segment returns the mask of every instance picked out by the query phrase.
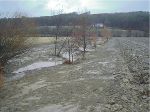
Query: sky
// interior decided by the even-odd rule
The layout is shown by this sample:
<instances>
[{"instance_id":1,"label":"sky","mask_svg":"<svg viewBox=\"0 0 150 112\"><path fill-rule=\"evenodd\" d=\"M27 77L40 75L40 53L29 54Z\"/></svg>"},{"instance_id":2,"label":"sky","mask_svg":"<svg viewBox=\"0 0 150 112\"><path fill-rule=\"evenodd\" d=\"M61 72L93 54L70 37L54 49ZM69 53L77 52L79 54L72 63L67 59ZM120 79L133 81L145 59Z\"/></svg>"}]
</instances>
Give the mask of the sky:
<instances>
[{"instance_id":1,"label":"sky","mask_svg":"<svg viewBox=\"0 0 150 112\"><path fill-rule=\"evenodd\" d=\"M149 11L149 0L0 0L0 14L3 15L11 14L15 12L21 12L29 16L48 16L53 15L59 13L64 13L77 12L81 13L86 11L90 11L92 14L99 13L107 13L122 12L141 11Z\"/></svg>"}]
</instances>

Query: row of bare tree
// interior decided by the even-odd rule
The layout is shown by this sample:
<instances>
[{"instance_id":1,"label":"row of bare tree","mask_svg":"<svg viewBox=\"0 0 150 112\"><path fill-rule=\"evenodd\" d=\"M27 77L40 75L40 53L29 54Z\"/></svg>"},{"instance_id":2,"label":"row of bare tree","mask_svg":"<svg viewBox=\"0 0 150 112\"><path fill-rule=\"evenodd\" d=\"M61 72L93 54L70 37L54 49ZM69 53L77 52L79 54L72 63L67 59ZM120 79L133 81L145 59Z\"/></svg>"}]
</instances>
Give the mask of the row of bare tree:
<instances>
[{"instance_id":1,"label":"row of bare tree","mask_svg":"<svg viewBox=\"0 0 150 112\"><path fill-rule=\"evenodd\" d=\"M97 29L93 27L93 26L89 20L88 18L89 14L90 13L85 13L81 14L79 19L74 21L72 24L72 30L71 28L72 34L71 38L68 38L67 42L66 39L63 45L59 48L58 42L59 40L59 33L62 29L63 27L61 26L62 22L61 24L62 17L60 13L59 12L59 16L54 16L55 18L56 28L57 30L55 36L55 47L54 54L55 56L59 56L61 51L63 47L65 47L66 44L68 44L67 47L68 54L69 60L67 60L69 64L70 63L73 62L73 58L74 50L72 49L80 48L78 47L82 48L82 51L83 59L85 59L85 55L87 46L88 43L92 43L96 49L96 40L98 35L96 31ZM110 37L111 37L111 33L105 25L101 30L101 34L103 38L101 39L105 42L107 42ZM100 30L99 28L98 30ZM72 60L71 58L72 56Z\"/></svg>"},{"instance_id":2,"label":"row of bare tree","mask_svg":"<svg viewBox=\"0 0 150 112\"><path fill-rule=\"evenodd\" d=\"M56 24L57 22L56 26L57 32L56 30L55 39L55 49L54 54L55 56L59 56L60 55L60 51L67 44L67 49L69 57L68 63L71 63L71 60L73 63L73 51L74 51L73 49L77 47L81 47L79 46L83 47L83 58L85 58L86 46L87 45L86 41L88 38L87 39L88 34L87 36L88 31L87 33L89 27L88 20L88 14L84 13L86 14L81 15L80 20L76 21L74 21L74 23L72 25L72 36L71 38L67 37L67 42L66 39L64 43L65 43L64 45L59 48L58 47L59 32L60 32L62 27L61 24L62 20L61 22L62 18L61 20L61 13L59 16L55 16ZM58 49L60 49L60 50L56 50ZM71 58L72 56L72 60Z\"/></svg>"}]
</instances>

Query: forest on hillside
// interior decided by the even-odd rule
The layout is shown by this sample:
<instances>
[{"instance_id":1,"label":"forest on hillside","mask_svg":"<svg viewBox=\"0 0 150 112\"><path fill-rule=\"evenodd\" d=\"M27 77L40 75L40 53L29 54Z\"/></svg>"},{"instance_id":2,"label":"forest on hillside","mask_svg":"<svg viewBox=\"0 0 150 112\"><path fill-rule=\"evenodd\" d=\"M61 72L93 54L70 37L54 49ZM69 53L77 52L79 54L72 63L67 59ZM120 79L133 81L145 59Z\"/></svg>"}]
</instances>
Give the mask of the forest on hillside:
<instances>
[{"instance_id":1,"label":"forest on hillside","mask_svg":"<svg viewBox=\"0 0 150 112\"><path fill-rule=\"evenodd\" d=\"M109 27L117 28L127 30L138 30L143 31L147 33L149 32L149 12L138 11L140 12L136 12L120 13L108 13L94 14L90 14L90 12L86 12L87 15L88 13L88 18L89 24L94 25L99 23L103 23L105 25ZM71 26L76 23L75 22L79 20L82 15L86 13L79 14L75 12L71 13L65 14L61 14L52 16L47 16L35 17L31 17L25 18L31 20L35 22L37 26L55 26L58 24L58 20L57 22L56 18L59 18L59 23L62 26ZM0 21L0 23L4 23L10 20L13 21L14 21L17 23L15 24L20 23L20 18L14 18L16 19L10 18L1 18ZM0 24L0 27L4 26L2 25L4 24Z\"/></svg>"},{"instance_id":2,"label":"forest on hillside","mask_svg":"<svg viewBox=\"0 0 150 112\"><path fill-rule=\"evenodd\" d=\"M139 11L140 12L136 12L120 13L110 13L94 14L90 14L90 12L87 12L89 16L88 17L90 24L95 24L102 23L109 27L118 28L130 30L138 30L142 31L149 32L149 12L145 12ZM56 17L54 16L60 16L61 18L61 25L64 26L69 26L73 24L73 23L79 19L82 14L78 14L75 12L67 14L62 14L53 16L37 17L30 18L32 19L40 26L54 26L58 23L57 22L55 19Z\"/></svg>"}]
</instances>

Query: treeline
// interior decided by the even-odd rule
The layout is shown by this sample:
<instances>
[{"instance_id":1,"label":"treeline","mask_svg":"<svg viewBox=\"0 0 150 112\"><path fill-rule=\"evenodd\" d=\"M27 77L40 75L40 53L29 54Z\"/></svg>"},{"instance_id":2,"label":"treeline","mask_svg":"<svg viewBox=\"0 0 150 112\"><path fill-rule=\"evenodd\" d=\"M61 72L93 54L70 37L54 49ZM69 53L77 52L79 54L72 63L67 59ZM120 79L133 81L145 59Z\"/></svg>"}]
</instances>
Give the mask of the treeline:
<instances>
[{"instance_id":1,"label":"treeline","mask_svg":"<svg viewBox=\"0 0 150 112\"><path fill-rule=\"evenodd\" d=\"M139 11L140 12L136 12L120 13L112 13L94 14L90 14L90 12L88 17L90 24L95 24L102 23L109 27L117 28L127 30L137 30L144 31L148 33L149 31L149 12L145 12ZM62 14L53 16L37 17L30 18L33 20L37 23L38 26L56 26L57 24L56 16L59 16L61 22L60 25L65 26L69 26L73 25L76 20L77 22L79 18L80 19L81 14L78 14L74 12L72 13L66 14Z\"/></svg>"},{"instance_id":2,"label":"treeline","mask_svg":"<svg viewBox=\"0 0 150 112\"><path fill-rule=\"evenodd\" d=\"M128 30L129 32L132 30L136 30L143 31L145 32L144 36L149 36L149 12L144 12L140 11L138 12L119 13L109 13L95 14L91 14L88 12L86 12L87 17L89 26L91 25L95 25L101 23L108 27L110 27L113 29ZM26 30L26 34L29 36L35 35L55 35L55 34L57 30L52 26L66 26L68 27L63 27L60 34L63 36L65 35L66 37L67 33L71 32L70 26L78 25L81 17L84 13L83 14L79 14L75 12L72 13L55 15L53 16L34 17L32 17L24 18L28 21L34 21L35 25L36 25L36 29L29 28L23 30ZM0 23L4 23L2 24L0 24L1 25L0 28L4 28L2 27L6 25L2 25L8 22L6 21L13 21L13 23L18 24L21 26L22 23L20 22L22 18L2 18L1 20L0 18ZM34 32L35 34L32 33Z\"/></svg>"}]
</instances>

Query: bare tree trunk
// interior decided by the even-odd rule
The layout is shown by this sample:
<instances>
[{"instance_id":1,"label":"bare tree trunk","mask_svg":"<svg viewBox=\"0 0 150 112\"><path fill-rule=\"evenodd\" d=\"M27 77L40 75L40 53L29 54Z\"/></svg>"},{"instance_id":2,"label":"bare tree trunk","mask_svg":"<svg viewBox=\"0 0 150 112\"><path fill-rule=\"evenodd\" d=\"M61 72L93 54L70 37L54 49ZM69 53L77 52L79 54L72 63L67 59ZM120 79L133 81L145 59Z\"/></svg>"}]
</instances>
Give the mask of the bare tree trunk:
<instances>
[{"instance_id":1,"label":"bare tree trunk","mask_svg":"<svg viewBox=\"0 0 150 112\"><path fill-rule=\"evenodd\" d=\"M55 41L55 52L54 50L55 54L53 55L57 56L57 48L58 36L59 26L56 26L56 30Z\"/></svg>"},{"instance_id":2,"label":"bare tree trunk","mask_svg":"<svg viewBox=\"0 0 150 112\"><path fill-rule=\"evenodd\" d=\"M72 56L72 64L74 60L73 59L73 53Z\"/></svg>"},{"instance_id":3,"label":"bare tree trunk","mask_svg":"<svg viewBox=\"0 0 150 112\"><path fill-rule=\"evenodd\" d=\"M86 47L86 38L84 34L83 39L83 43L84 41L83 46L83 51L84 49L83 54L83 59L85 59Z\"/></svg>"},{"instance_id":4,"label":"bare tree trunk","mask_svg":"<svg viewBox=\"0 0 150 112\"><path fill-rule=\"evenodd\" d=\"M71 56L72 60L71 60L73 64L74 59L73 61L73 46L74 46L72 42L71 47Z\"/></svg>"},{"instance_id":5,"label":"bare tree trunk","mask_svg":"<svg viewBox=\"0 0 150 112\"><path fill-rule=\"evenodd\" d=\"M55 57L57 54L57 42L58 38L56 34L55 41Z\"/></svg>"},{"instance_id":6,"label":"bare tree trunk","mask_svg":"<svg viewBox=\"0 0 150 112\"><path fill-rule=\"evenodd\" d=\"M1 66L1 62L0 64L0 89L2 87L4 82L3 71L3 67Z\"/></svg>"},{"instance_id":7,"label":"bare tree trunk","mask_svg":"<svg viewBox=\"0 0 150 112\"><path fill-rule=\"evenodd\" d=\"M58 52L57 54L59 57L60 53L64 47L66 42L66 40L65 40Z\"/></svg>"},{"instance_id":8,"label":"bare tree trunk","mask_svg":"<svg viewBox=\"0 0 150 112\"><path fill-rule=\"evenodd\" d=\"M70 46L70 41L68 39L68 49L69 61L70 64L71 60L70 62L71 57L70 59L71 55L71 51Z\"/></svg>"}]
</instances>

